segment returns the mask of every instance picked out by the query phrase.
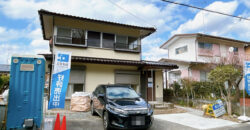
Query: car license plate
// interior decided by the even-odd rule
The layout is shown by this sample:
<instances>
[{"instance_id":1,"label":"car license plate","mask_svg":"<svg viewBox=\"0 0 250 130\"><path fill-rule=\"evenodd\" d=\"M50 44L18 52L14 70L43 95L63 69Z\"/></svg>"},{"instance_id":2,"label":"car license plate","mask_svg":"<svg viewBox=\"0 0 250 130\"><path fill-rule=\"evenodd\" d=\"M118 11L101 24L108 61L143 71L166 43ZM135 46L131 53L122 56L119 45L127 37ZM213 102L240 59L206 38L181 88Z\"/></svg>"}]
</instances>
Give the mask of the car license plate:
<instances>
[{"instance_id":1,"label":"car license plate","mask_svg":"<svg viewBox=\"0 0 250 130\"><path fill-rule=\"evenodd\" d=\"M132 125L135 126L145 125L145 117L143 116L134 116L136 117L132 117Z\"/></svg>"}]
</instances>

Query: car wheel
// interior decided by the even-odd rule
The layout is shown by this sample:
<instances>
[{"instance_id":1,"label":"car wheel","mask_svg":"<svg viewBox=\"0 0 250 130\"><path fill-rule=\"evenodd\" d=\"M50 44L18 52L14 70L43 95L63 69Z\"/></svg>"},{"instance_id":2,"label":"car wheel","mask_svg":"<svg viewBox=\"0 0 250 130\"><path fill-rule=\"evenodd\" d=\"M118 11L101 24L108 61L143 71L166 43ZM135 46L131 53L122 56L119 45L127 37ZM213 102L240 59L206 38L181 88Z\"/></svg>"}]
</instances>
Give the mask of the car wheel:
<instances>
[{"instance_id":1,"label":"car wheel","mask_svg":"<svg viewBox=\"0 0 250 130\"><path fill-rule=\"evenodd\" d=\"M110 129L109 126L109 122L108 113L106 112L104 112L103 117L103 124L104 130L109 130Z\"/></svg>"},{"instance_id":2,"label":"car wheel","mask_svg":"<svg viewBox=\"0 0 250 130\"><path fill-rule=\"evenodd\" d=\"M91 103L91 115L94 116L96 115L96 113L93 106L93 103Z\"/></svg>"}]
</instances>

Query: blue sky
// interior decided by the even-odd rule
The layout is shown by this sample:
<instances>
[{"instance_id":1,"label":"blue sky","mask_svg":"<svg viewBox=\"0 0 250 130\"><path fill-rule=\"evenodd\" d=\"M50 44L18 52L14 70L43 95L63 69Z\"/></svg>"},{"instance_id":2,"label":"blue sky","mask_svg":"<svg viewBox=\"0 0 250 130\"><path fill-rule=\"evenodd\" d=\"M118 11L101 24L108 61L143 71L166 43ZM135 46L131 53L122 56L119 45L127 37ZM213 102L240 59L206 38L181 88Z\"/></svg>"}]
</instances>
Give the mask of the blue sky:
<instances>
[{"instance_id":1,"label":"blue sky","mask_svg":"<svg viewBox=\"0 0 250 130\"><path fill-rule=\"evenodd\" d=\"M250 41L250 21L241 20L224 16L214 14L176 5L166 3L159 0L89 0L9 0L0 0L0 64L4 64L9 62L9 59L12 54L28 54L49 53L48 41L43 40L42 36L40 23L37 11L41 9L79 16L130 24L144 26L152 26L157 28L157 32L142 40L143 51L142 55L144 60L157 60L163 57L167 57L167 51L158 47L175 34L184 33L204 33L218 36L222 36L241 40ZM180 2L213 10L226 13L250 18L250 0L176 0ZM135 17L116 6L117 5L121 7L137 16ZM115 5L111 2L117 3Z\"/></svg>"}]
</instances>

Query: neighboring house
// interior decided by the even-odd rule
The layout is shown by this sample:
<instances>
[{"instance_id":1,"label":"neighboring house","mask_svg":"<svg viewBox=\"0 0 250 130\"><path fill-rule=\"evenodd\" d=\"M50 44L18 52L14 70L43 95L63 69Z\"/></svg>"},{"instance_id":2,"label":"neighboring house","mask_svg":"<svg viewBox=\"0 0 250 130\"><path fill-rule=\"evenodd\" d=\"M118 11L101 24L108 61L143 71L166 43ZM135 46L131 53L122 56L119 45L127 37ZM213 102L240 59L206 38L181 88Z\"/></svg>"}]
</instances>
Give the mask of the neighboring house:
<instances>
[{"instance_id":1,"label":"neighboring house","mask_svg":"<svg viewBox=\"0 0 250 130\"><path fill-rule=\"evenodd\" d=\"M10 73L10 65L6 64L0 64L0 76L3 75L9 75Z\"/></svg>"},{"instance_id":2,"label":"neighboring house","mask_svg":"<svg viewBox=\"0 0 250 130\"><path fill-rule=\"evenodd\" d=\"M221 37L197 33L195 34L179 34L175 35L162 45L161 44L161 48L168 50L168 57L162 59L159 61L164 61L170 63L175 63L180 67L177 69L168 71L167 76L168 86L175 81L180 82L180 78L191 78L197 81L208 81L208 74L212 68L211 66L215 64L222 63L228 63L228 62L240 65L242 65L245 58L245 54L244 47L250 43L242 41Z\"/></svg>"},{"instance_id":3,"label":"neighboring house","mask_svg":"<svg viewBox=\"0 0 250 130\"><path fill-rule=\"evenodd\" d=\"M51 53L53 54L57 51L63 51L72 52L72 60L69 84L66 97L70 99L72 93L80 91L91 92L100 84L115 84L113 83L130 85L145 98L150 101L152 100L163 101L163 75L162 73L164 69L174 69L179 68L175 65L163 62L143 61L141 55L141 40L152 33L156 31L154 28L146 27L142 27L123 24L105 21L86 18L56 13L44 10L40 10L39 12L43 36L44 40L49 40ZM47 72L51 71L52 54L44 54L47 61Z\"/></svg>"}]
</instances>

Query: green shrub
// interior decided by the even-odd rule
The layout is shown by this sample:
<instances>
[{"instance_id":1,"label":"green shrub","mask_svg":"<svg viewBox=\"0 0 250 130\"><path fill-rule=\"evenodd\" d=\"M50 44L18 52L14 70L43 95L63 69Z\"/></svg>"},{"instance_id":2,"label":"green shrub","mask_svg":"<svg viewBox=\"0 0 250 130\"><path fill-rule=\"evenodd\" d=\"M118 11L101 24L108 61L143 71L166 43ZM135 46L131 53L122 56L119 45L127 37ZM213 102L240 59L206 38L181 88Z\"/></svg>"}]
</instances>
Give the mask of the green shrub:
<instances>
[{"instance_id":1,"label":"green shrub","mask_svg":"<svg viewBox=\"0 0 250 130\"><path fill-rule=\"evenodd\" d=\"M173 97L173 90L171 89L164 89L163 92L164 101L171 101L171 100Z\"/></svg>"},{"instance_id":2,"label":"green shrub","mask_svg":"<svg viewBox=\"0 0 250 130\"><path fill-rule=\"evenodd\" d=\"M3 75L1 76L0 77L0 94L6 89L5 86L8 85L9 79L11 77Z\"/></svg>"}]
</instances>

